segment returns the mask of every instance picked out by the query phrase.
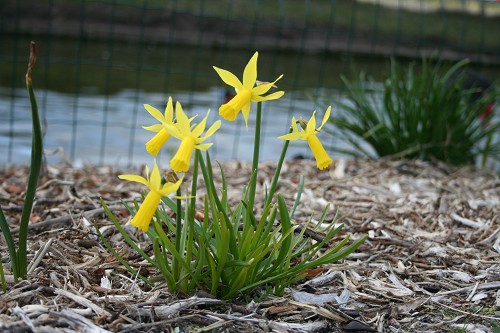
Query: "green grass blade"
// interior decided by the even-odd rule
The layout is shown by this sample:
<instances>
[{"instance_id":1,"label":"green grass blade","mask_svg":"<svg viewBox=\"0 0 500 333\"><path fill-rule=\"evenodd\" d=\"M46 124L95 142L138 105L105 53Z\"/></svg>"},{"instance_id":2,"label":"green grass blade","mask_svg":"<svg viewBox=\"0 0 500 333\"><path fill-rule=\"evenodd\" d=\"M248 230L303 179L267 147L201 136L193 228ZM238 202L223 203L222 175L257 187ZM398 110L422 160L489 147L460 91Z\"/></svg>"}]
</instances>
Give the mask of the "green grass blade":
<instances>
[{"instance_id":1,"label":"green grass blade","mask_svg":"<svg viewBox=\"0 0 500 333\"><path fill-rule=\"evenodd\" d=\"M27 246L28 226L39 177L41 171L43 152L43 137L36 99L33 89L31 77L31 73L36 61L36 52L35 43L31 41L31 48L30 57L26 79L26 84L30 100L31 107L33 132L32 143L30 171L29 175L27 188L22 213L19 230L18 249L18 276L25 279L27 272Z\"/></svg>"},{"instance_id":2,"label":"green grass blade","mask_svg":"<svg viewBox=\"0 0 500 333\"><path fill-rule=\"evenodd\" d=\"M8 248L9 254L11 261L11 267L15 282L17 282L20 277L19 275L18 260L15 244L3 211L0 206L0 227Z\"/></svg>"}]
</instances>

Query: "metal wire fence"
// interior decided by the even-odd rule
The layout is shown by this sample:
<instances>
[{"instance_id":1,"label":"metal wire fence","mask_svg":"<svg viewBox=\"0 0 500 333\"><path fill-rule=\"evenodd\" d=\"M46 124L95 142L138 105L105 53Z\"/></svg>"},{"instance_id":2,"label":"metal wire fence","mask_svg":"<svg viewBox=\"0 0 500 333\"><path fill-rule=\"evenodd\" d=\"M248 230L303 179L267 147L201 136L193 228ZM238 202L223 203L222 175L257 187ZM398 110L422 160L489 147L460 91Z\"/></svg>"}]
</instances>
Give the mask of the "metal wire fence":
<instances>
[{"instance_id":1,"label":"metal wire fence","mask_svg":"<svg viewBox=\"0 0 500 333\"><path fill-rule=\"evenodd\" d=\"M168 96L180 101L185 109L193 114L212 109L212 120L217 116L217 110L227 91L212 68L213 64L239 74L254 51L259 50L259 79L267 81L285 73L279 87L287 92L285 98L264 106L263 147L261 159L275 159L281 147L275 138L287 130L292 115L308 117L312 110L322 108L342 98L341 75L350 76L361 69L377 79L383 79L389 56L407 61L424 56L433 56L452 61L469 58L475 68L489 74L491 79L500 71L500 3L496 1L462 0L452 1L414 0L332 1L292 0L270 1L248 0L124 1L42 0L38 1L2 0L0 10L0 165L28 163L31 140L29 105L23 82L27 62L29 41L34 40L38 46L38 64L32 77L45 127L45 144L50 160L66 159L97 164L134 164L151 161L143 148L151 134L139 128L155 122L144 109L142 104L150 104L160 109L164 108ZM250 159L252 124L246 129L241 119L233 125L224 127L216 137L213 153L217 159ZM303 153L302 147L292 147L292 154Z\"/></svg>"}]
</instances>

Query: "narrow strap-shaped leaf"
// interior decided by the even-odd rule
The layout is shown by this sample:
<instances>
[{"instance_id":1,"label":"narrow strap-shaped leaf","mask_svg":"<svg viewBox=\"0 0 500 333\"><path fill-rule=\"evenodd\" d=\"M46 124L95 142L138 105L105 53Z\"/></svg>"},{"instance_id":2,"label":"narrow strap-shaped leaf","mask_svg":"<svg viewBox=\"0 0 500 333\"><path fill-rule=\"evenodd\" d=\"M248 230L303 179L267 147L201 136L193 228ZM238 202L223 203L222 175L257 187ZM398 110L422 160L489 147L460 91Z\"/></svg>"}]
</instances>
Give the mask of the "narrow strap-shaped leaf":
<instances>
[{"instance_id":1,"label":"narrow strap-shaped leaf","mask_svg":"<svg viewBox=\"0 0 500 333\"><path fill-rule=\"evenodd\" d=\"M213 179L213 175L211 167L210 158L208 150L206 154L207 161L207 165L205 165L203 158L199 159L200 166L204 179L205 183L207 187L207 191L213 194L211 197L214 201L218 210L223 216L226 222L226 226L230 229L230 240L229 244L231 253L233 253L236 257L238 252L234 230L226 211L225 211L219 198L218 197L217 193Z\"/></svg>"},{"instance_id":2,"label":"narrow strap-shaped leaf","mask_svg":"<svg viewBox=\"0 0 500 333\"><path fill-rule=\"evenodd\" d=\"M160 248L159 238L158 237L153 240L153 252L158 263L157 266L164 277L167 283L169 291L171 291L171 292L176 290L176 284L175 279L172 273L168 268L166 263L163 259L163 254Z\"/></svg>"},{"instance_id":3,"label":"narrow strap-shaped leaf","mask_svg":"<svg viewBox=\"0 0 500 333\"><path fill-rule=\"evenodd\" d=\"M0 206L0 227L8 248L9 254L11 261L11 267L15 282L19 279L18 259L17 256L15 244L4 214Z\"/></svg>"},{"instance_id":4,"label":"narrow strap-shaped leaf","mask_svg":"<svg viewBox=\"0 0 500 333\"><path fill-rule=\"evenodd\" d=\"M301 196L303 191L304 182L304 178L305 177L301 176L299 178L299 184L298 186L296 198L294 203L290 211L290 219L293 219L294 214L297 207L299 205Z\"/></svg>"},{"instance_id":5,"label":"narrow strap-shaped leaf","mask_svg":"<svg viewBox=\"0 0 500 333\"><path fill-rule=\"evenodd\" d=\"M32 85L31 73L36 61L36 50L35 43L31 41L30 58L28 68L26 75L26 84L29 95L31 107L33 132L32 143L30 171L25 199L23 207L19 230L18 249L18 276L22 278L26 277L27 271L27 246L28 226L32 208L42 164L43 146L43 137L36 99Z\"/></svg>"}]
</instances>

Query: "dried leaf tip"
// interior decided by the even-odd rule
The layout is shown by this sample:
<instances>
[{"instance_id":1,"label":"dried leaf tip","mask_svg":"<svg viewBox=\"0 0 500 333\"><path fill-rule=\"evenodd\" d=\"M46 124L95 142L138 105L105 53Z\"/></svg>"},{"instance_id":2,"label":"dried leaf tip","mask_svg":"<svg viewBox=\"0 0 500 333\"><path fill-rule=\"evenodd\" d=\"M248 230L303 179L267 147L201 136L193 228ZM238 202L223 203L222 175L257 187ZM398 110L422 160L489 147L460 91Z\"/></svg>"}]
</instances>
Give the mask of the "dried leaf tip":
<instances>
[{"instance_id":1,"label":"dried leaf tip","mask_svg":"<svg viewBox=\"0 0 500 333\"><path fill-rule=\"evenodd\" d=\"M27 72L26 75L26 81L31 83L31 74L34 66L36 62L36 45L34 41L31 41L30 46L30 54Z\"/></svg>"}]
</instances>

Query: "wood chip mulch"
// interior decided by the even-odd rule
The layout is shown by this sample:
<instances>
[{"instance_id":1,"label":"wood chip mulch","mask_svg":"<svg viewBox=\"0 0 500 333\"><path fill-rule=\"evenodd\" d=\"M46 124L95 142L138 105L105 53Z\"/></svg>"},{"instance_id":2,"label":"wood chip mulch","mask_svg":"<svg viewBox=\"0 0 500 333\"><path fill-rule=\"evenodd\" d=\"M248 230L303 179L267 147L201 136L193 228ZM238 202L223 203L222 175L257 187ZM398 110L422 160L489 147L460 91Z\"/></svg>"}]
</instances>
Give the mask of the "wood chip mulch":
<instances>
[{"instance_id":1,"label":"wood chip mulch","mask_svg":"<svg viewBox=\"0 0 500 333\"><path fill-rule=\"evenodd\" d=\"M119 200L132 201L145 189L139 184L119 180L116 175L124 173L140 173L142 168L123 169L89 166L78 168L65 164L48 166L40 182L31 219L29 241L29 278L14 285L12 276L8 276L8 292L0 295L0 332L481 332L500 332L500 180L497 174L418 161L393 161L337 160L328 170L318 171L311 160L286 161L278 188L292 205L301 175L305 180L304 192L295 217L298 224L304 224L311 216L317 220L326 205L330 204L327 221L332 222L338 210L338 223L344 223L344 231L356 239L367 233L369 239L354 253L344 260L311 271L308 278L288 288L283 297L267 296L257 290L254 295L227 301L219 300L200 290L196 295L170 294L162 284L152 289L133 276L108 252L96 234L91 222L95 222L120 254L144 274L153 276L158 273L129 248L104 213L98 198L104 198L131 236L148 246L143 234L128 224L130 216ZM28 170L24 167L7 167L0 170L0 202L14 233L19 222ZM223 167L228 180L230 198L238 203L250 169L249 163L224 162ZM270 182L275 164L266 162L260 165L258 193ZM4 267L9 268L8 251L1 236L0 249Z\"/></svg>"}]
</instances>

